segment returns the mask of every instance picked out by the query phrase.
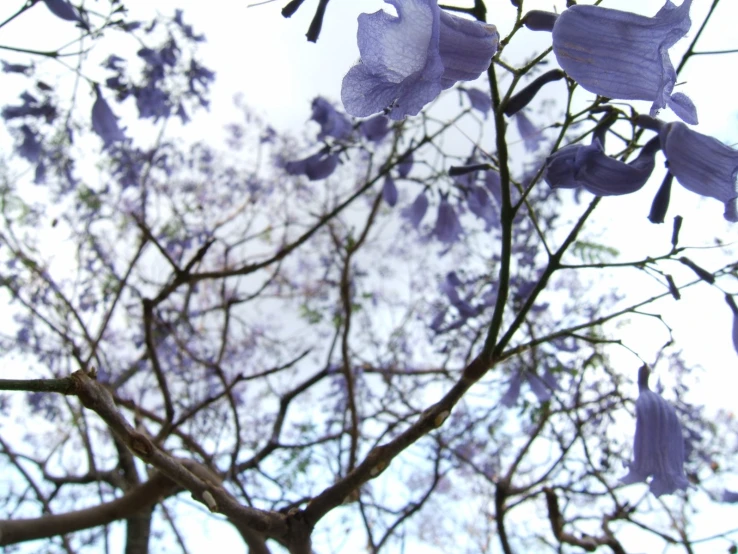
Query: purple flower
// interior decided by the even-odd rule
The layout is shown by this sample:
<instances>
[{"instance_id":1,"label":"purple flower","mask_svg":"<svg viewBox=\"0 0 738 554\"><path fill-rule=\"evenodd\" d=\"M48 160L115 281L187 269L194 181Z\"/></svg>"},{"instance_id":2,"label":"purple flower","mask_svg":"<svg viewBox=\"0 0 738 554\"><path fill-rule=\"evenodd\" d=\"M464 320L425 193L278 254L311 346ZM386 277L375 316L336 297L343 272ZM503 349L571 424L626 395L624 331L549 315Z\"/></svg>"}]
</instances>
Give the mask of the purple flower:
<instances>
[{"instance_id":1,"label":"purple flower","mask_svg":"<svg viewBox=\"0 0 738 554\"><path fill-rule=\"evenodd\" d=\"M447 196L443 195L439 205L436 223L433 231L437 238L443 243L450 244L458 241L463 233L463 229L455 211L448 201Z\"/></svg>"},{"instance_id":2,"label":"purple flower","mask_svg":"<svg viewBox=\"0 0 738 554\"><path fill-rule=\"evenodd\" d=\"M7 121L12 119L21 118L28 116L35 117L43 117L47 123L51 123L56 119L57 113L56 109L51 103L49 99L45 99L43 104L33 95L26 91L19 95L24 104L12 106L14 105L5 106L2 110L2 117Z\"/></svg>"},{"instance_id":3,"label":"purple flower","mask_svg":"<svg viewBox=\"0 0 738 554\"><path fill-rule=\"evenodd\" d=\"M33 65L13 64L2 61L2 69L3 73L18 73L26 75L30 74L33 71L34 67Z\"/></svg>"},{"instance_id":4,"label":"purple flower","mask_svg":"<svg viewBox=\"0 0 738 554\"><path fill-rule=\"evenodd\" d=\"M721 502L728 503L738 503L738 492L733 492L726 489L722 493L721 498Z\"/></svg>"},{"instance_id":5,"label":"purple flower","mask_svg":"<svg viewBox=\"0 0 738 554\"><path fill-rule=\"evenodd\" d=\"M402 157L400 161L397 165L398 174L400 178L406 178L409 174L412 169L414 162L414 158L412 152L410 152Z\"/></svg>"},{"instance_id":6,"label":"purple flower","mask_svg":"<svg viewBox=\"0 0 738 554\"><path fill-rule=\"evenodd\" d=\"M517 402L519 397L523 380L527 382L531 390L536 396L540 402L546 402L550 400L554 390L560 389L555 375L546 369L543 376L539 376L536 372L528 369L515 371L508 382L508 389L500 401L503 406L510 407L514 406Z\"/></svg>"},{"instance_id":7,"label":"purple flower","mask_svg":"<svg viewBox=\"0 0 738 554\"><path fill-rule=\"evenodd\" d=\"M485 222L485 231L489 231L490 228L499 224L499 219L497 211L486 189L476 184L473 184L468 187L467 196L467 205L472 213Z\"/></svg>"},{"instance_id":8,"label":"purple flower","mask_svg":"<svg viewBox=\"0 0 738 554\"><path fill-rule=\"evenodd\" d=\"M102 95L100 88L97 84L95 87L96 99L92 111L92 124L94 132L102 138L103 142L103 149L107 149L113 143L125 140L125 135L118 125L118 119L112 111L110 107Z\"/></svg>"},{"instance_id":9,"label":"purple flower","mask_svg":"<svg viewBox=\"0 0 738 554\"><path fill-rule=\"evenodd\" d=\"M290 162L287 162L284 166L285 171L289 174L294 175L306 175L310 181L324 179L331 175L336 169L338 162L338 155L325 151L321 151L304 159Z\"/></svg>"},{"instance_id":10,"label":"purple flower","mask_svg":"<svg viewBox=\"0 0 738 554\"><path fill-rule=\"evenodd\" d=\"M339 140L347 139L351 134L352 130L351 122L341 113L336 110L331 103L320 97L316 97L312 103L312 114L311 119L316 122L321 126L321 130L317 137L318 140L322 140L327 136L331 136Z\"/></svg>"},{"instance_id":11,"label":"purple flower","mask_svg":"<svg viewBox=\"0 0 738 554\"><path fill-rule=\"evenodd\" d=\"M684 440L681 426L674 408L656 393L649 390L648 385L649 372L646 366L641 366L638 378L639 396L636 402L636 427L634 443L634 460L629 466L630 471L621 481L625 484L644 482L653 475L649 487L652 493L657 497L663 494L671 494L680 489L685 491L689 484L684 474Z\"/></svg>"},{"instance_id":12,"label":"purple flower","mask_svg":"<svg viewBox=\"0 0 738 554\"><path fill-rule=\"evenodd\" d=\"M389 119L382 115L377 115L364 121L359 125L359 129L363 136L368 140L377 143L381 141L390 132Z\"/></svg>"},{"instance_id":13,"label":"purple flower","mask_svg":"<svg viewBox=\"0 0 738 554\"><path fill-rule=\"evenodd\" d=\"M412 204L404 208L401 213L411 224L411 225L417 229L427 210L429 202L423 190L416 198Z\"/></svg>"},{"instance_id":14,"label":"purple flower","mask_svg":"<svg viewBox=\"0 0 738 554\"><path fill-rule=\"evenodd\" d=\"M382 193L383 199L388 205L394 207L398 199L398 191L394 181L391 177L387 176L384 182Z\"/></svg>"},{"instance_id":15,"label":"purple flower","mask_svg":"<svg viewBox=\"0 0 738 554\"><path fill-rule=\"evenodd\" d=\"M590 92L610 98L652 101L651 116L668 105L684 122L697 124L696 108L685 94L680 93L672 94L676 79L676 73L667 51L689 31L691 24L689 12L693 0L685 0L678 7L669 0L653 18L597 6L575 5L565 10L556 20L553 30L553 50L560 65L570 77Z\"/></svg>"},{"instance_id":16,"label":"purple flower","mask_svg":"<svg viewBox=\"0 0 738 554\"><path fill-rule=\"evenodd\" d=\"M736 178L738 174L738 150L729 147L712 137L693 131L681 122L662 124L660 131L661 146L668 161L669 170L683 187L698 194L718 199L725 204L725 219L732 222L738 221Z\"/></svg>"},{"instance_id":17,"label":"purple flower","mask_svg":"<svg viewBox=\"0 0 738 554\"><path fill-rule=\"evenodd\" d=\"M42 148L41 144L38 140L37 135L31 128L24 124L19 129L23 136L23 141L18 148L18 153L30 162L38 163L42 152Z\"/></svg>"},{"instance_id":18,"label":"purple flower","mask_svg":"<svg viewBox=\"0 0 738 554\"><path fill-rule=\"evenodd\" d=\"M535 152L539 149L542 142L545 142L545 138L542 133L542 131L535 126L525 114L523 111L519 111L514 117L517 125L518 131L524 142L525 149L529 152Z\"/></svg>"},{"instance_id":19,"label":"purple flower","mask_svg":"<svg viewBox=\"0 0 738 554\"><path fill-rule=\"evenodd\" d=\"M442 11L435 0L385 0L397 9L397 18L383 11L359 15L358 43L361 59L345 76L342 86L342 100L348 114L362 117L386 110L389 117L398 121L408 115L416 115L428 103L435 99L442 90L461 80L474 80L488 68L497 48L499 37L495 26L460 18Z\"/></svg>"},{"instance_id":20,"label":"purple flower","mask_svg":"<svg viewBox=\"0 0 738 554\"><path fill-rule=\"evenodd\" d=\"M79 13L78 9L71 5L71 3L67 0L43 0L47 7L53 14L61 19L68 21L81 23L82 27L89 30L89 26Z\"/></svg>"},{"instance_id":21,"label":"purple flower","mask_svg":"<svg viewBox=\"0 0 738 554\"><path fill-rule=\"evenodd\" d=\"M652 173L655 163L655 154L659 148L658 140L653 139L643 147L638 157L630 163L625 163L608 156L604 153L602 144L599 138L595 137L590 145L569 145L559 150L547 158L544 179L552 188L572 188L583 187L593 194L603 196L628 194L641 189Z\"/></svg>"},{"instance_id":22,"label":"purple flower","mask_svg":"<svg viewBox=\"0 0 738 554\"><path fill-rule=\"evenodd\" d=\"M459 90L465 92L473 108L479 111L483 114L485 119L487 119L492 106L490 95L477 88L463 88Z\"/></svg>"}]
</instances>

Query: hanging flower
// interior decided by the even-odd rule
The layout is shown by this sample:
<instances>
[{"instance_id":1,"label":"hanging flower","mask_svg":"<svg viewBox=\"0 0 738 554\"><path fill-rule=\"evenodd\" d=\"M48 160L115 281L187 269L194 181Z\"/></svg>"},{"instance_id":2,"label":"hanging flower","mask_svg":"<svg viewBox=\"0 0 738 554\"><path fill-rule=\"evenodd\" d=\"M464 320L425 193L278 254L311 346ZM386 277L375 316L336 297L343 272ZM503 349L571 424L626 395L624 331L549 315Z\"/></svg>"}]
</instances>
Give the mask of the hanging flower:
<instances>
[{"instance_id":1,"label":"hanging flower","mask_svg":"<svg viewBox=\"0 0 738 554\"><path fill-rule=\"evenodd\" d=\"M634 457L629 473L621 481L626 484L646 481L649 477L653 477L649 485L651 492L657 497L663 494L671 494L678 490L685 490L689 484L684 474L684 440L681 426L674 408L656 393L649 390L648 385L649 372L646 366L640 367L638 379L639 396L636 402L636 428L633 451Z\"/></svg>"},{"instance_id":2,"label":"hanging flower","mask_svg":"<svg viewBox=\"0 0 738 554\"><path fill-rule=\"evenodd\" d=\"M553 50L559 64L568 75L588 91L608 98L652 101L651 116L668 105L684 122L697 124L696 110L690 99L682 93L673 93L677 76L667 51L689 31L691 24L689 13L692 0L684 0L679 7L667 0L663 8L652 18L626 12L592 5L573 5L558 15L535 11L526 15L526 25L535 30L552 30Z\"/></svg>"},{"instance_id":3,"label":"hanging flower","mask_svg":"<svg viewBox=\"0 0 738 554\"><path fill-rule=\"evenodd\" d=\"M364 117L386 110L389 117L398 121L409 115L417 115L424 106L436 98L441 91L461 80L474 80L488 68L497 49L499 36L494 26L448 14L440 9L436 0L385 0L397 9L397 18L381 10L372 14L362 14L359 18L358 43L361 56L360 62L350 69L343 81L341 95L346 111L351 115Z\"/></svg>"}]
</instances>

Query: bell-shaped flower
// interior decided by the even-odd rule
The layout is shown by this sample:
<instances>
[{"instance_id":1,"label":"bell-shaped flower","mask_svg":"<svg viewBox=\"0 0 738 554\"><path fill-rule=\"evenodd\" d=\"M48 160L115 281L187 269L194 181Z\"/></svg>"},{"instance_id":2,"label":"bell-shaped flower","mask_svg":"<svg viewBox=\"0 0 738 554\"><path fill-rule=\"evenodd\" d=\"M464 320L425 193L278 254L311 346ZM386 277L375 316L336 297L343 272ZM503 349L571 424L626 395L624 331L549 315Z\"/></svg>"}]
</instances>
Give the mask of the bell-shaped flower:
<instances>
[{"instance_id":1,"label":"bell-shaped flower","mask_svg":"<svg viewBox=\"0 0 738 554\"><path fill-rule=\"evenodd\" d=\"M458 217L454 209L448 201L447 195L443 195L439 205L437 218L433 233L442 243L450 244L458 241L463 233L463 229L461 225Z\"/></svg>"},{"instance_id":2,"label":"bell-shaped flower","mask_svg":"<svg viewBox=\"0 0 738 554\"><path fill-rule=\"evenodd\" d=\"M721 502L728 503L738 503L738 492L734 492L726 489L722 493L721 498Z\"/></svg>"},{"instance_id":3,"label":"bell-shaped flower","mask_svg":"<svg viewBox=\"0 0 738 554\"><path fill-rule=\"evenodd\" d=\"M316 122L321 126L321 130L317 137L318 140L322 140L327 136L331 136L339 140L347 139L351 134L353 128L351 123L345 115L337 111L333 105L322 97L316 97L312 103L312 114L311 119Z\"/></svg>"},{"instance_id":4,"label":"bell-shaped flower","mask_svg":"<svg viewBox=\"0 0 738 554\"><path fill-rule=\"evenodd\" d=\"M384 182L382 191L382 195L383 199L389 206L394 207L398 199L398 191L396 185L394 181L391 177L387 176Z\"/></svg>"},{"instance_id":5,"label":"bell-shaped flower","mask_svg":"<svg viewBox=\"0 0 738 554\"><path fill-rule=\"evenodd\" d=\"M423 190L416 198L411 205L404 208L401 213L411 224L411 225L417 229L426 213L429 203L429 202Z\"/></svg>"},{"instance_id":6,"label":"bell-shaped flower","mask_svg":"<svg viewBox=\"0 0 738 554\"><path fill-rule=\"evenodd\" d=\"M103 139L103 148L106 149L115 142L124 141L126 137L123 131L118 124L118 120L100 91L100 86L95 86L96 99L93 105L92 112L92 124L94 132Z\"/></svg>"},{"instance_id":7,"label":"bell-shaped flower","mask_svg":"<svg viewBox=\"0 0 738 554\"><path fill-rule=\"evenodd\" d=\"M306 175L310 181L324 179L331 175L335 170L338 164L338 155L322 149L321 151L301 160L288 162L284 164L284 168L287 173L291 175Z\"/></svg>"},{"instance_id":8,"label":"bell-shaped flower","mask_svg":"<svg viewBox=\"0 0 738 554\"><path fill-rule=\"evenodd\" d=\"M481 112L486 120L492 107L492 104L490 95L479 89L475 88L463 88L459 90L465 92L473 108Z\"/></svg>"},{"instance_id":9,"label":"bell-shaped flower","mask_svg":"<svg viewBox=\"0 0 738 554\"><path fill-rule=\"evenodd\" d=\"M541 130L533 124L523 111L519 111L514 116L517 125L518 131L523 140L525 149L529 152L536 152L540 147L541 143L546 141Z\"/></svg>"},{"instance_id":10,"label":"bell-shaped flower","mask_svg":"<svg viewBox=\"0 0 738 554\"><path fill-rule=\"evenodd\" d=\"M662 124L659 134L664 154L668 161L669 170L681 185L693 192L720 200L725 204L724 219L733 222L738 222L736 177L738 176L738 150L731 148L714 138L691 130L681 122Z\"/></svg>"},{"instance_id":11,"label":"bell-shaped flower","mask_svg":"<svg viewBox=\"0 0 738 554\"><path fill-rule=\"evenodd\" d=\"M677 490L686 490L689 484L684 473L683 465L685 456L682 429L674 408L656 393L648 389L648 369L644 366L640 368L638 378L639 396L636 402L636 427L633 451L635 456L629 467L630 473L620 480L625 484L644 482L652 476L649 487L653 495L671 494Z\"/></svg>"},{"instance_id":12,"label":"bell-shaped flower","mask_svg":"<svg viewBox=\"0 0 738 554\"><path fill-rule=\"evenodd\" d=\"M628 164L606 155L599 137L595 137L590 145L569 145L559 150L547 158L544 179L552 188L573 188L582 187L594 194L601 196L629 194L642 188L652 173L655 163L655 154L659 148L659 140L653 139L643 147L638 157Z\"/></svg>"},{"instance_id":13,"label":"bell-shaped flower","mask_svg":"<svg viewBox=\"0 0 738 554\"><path fill-rule=\"evenodd\" d=\"M485 188L475 184L468 185L467 198L467 204L471 212L476 216L485 222L485 231L489 231L494 226L499 225L500 221L497 209Z\"/></svg>"},{"instance_id":14,"label":"bell-shaped flower","mask_svg":"<svg viewBox=\"0 0 738 554\"><path fill-rule=\"evenodd\" d=\"M399 120L408 115L416 115L427 104L439 96L441 91L461 80L474 80L488 68L497 49L499 36L495 26L448 14L440 9L436 0L384 0L396 8L397 17L382 11L359 15L358 44L361 58L358 64L351 68L343 80L341 96L346 111L352 115L362 117L385 111L392 119Z\"/></svg>"},{"instance_id":15,"label":"bell-shaped flower","mask_svg":"<svg viewBox=\"0 0 738 554\"><path fill-rule=\"evenodd\" d=\"M557 18L553 27L553 50L560 65L568 75L588 91L608 98L652 101L651 116L668 105L684 122L697 124L696 109L689 98L680 92L672 94L676 79L676 73L667 51L689 31L691 24L689 12L693 0L684 0L679 7L669 0L653 18L626 12L592 5L575 5L563 11Z\"/></svg>"}]
</instances>

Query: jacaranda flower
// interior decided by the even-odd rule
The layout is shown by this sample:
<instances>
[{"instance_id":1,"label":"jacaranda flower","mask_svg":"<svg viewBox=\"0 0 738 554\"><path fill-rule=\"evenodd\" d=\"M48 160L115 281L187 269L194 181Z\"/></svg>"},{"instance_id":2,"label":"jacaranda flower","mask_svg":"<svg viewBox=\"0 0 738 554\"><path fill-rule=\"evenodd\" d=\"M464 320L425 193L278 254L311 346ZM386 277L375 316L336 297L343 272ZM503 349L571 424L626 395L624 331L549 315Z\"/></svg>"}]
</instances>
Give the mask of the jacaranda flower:
<instances>
[{"instance_id":1,"label":"jacaranda flower","mask_svg":"<svg viewBox=\"0 0 738 554\"><path fill-rule=\"evenodd\" d=\"M738 150L731 148L714 138L691 130L681 122L662 124L660 131L661 146L668 163L669 170L683 187L698 194L718 199L725 204L724 219L733 222L738 222L736 178L738 174Z\"/></svg>"},{"instance_id":2,"label":"jacaranda flower","mask_svg":"<svg viewBox=\"0 0 738 554\"><path fill-rule=\"evenodd\" d=\"M125 140L125 135L118 124L118 120L100 91L100 86L95 86L96 99L93 105L92 114L92 124L94 132L103 139L103 148L106 149L113 143Z\"/></svg>"},{"instance_id":3,"label":"jacaranda flower","mask_svg":"<svg viewBox=\"0 0 738 554\"><path fill-rule=\"evenodd\" d=\"M656 393L649 390L648 385L649 370L644 366L640 368L638 378L639 396L636 402L636 427L634 445L634 460L629 466L630 471L621 481L625 484L644 482L652 476L649 488L654 495L671 494L677 490L685 490L689 484L683 471L684 457L684 439L681 426L674 408Z\"/></svg>"},{"instance_id":4,"label":"jacaranda flower","mask_svg":"<svg viewBox=\"0 0 738 554\"><path fill-rule=\"evenodd\" d=\"M417 229L426 213L429 203L424 191L422 191L416 198L411 205L404 208L401 212L402 216L406 218L411 224L411 225Z\"/></svg>"},{"instance_id":5,"label":"jacaranda flower","mask_svg":"<svg viewBox=\"0 0 738 554\"><path fill-rule=\"evenodd\" d=\"M590 5L575 5L563 11L557 18L553 27L553 50L560 65L568 75L588 91L608 98L652 101L651 116L668 105L684 122L697 124L696 110L690 99L682 93L672 94L676 79L676 73L667 51L689 31L691 24L689 13L692 0L685 0L678 7L669 0L653 18L627 12Z\"/></svg>"},{"instance_id":6,"label":"jacaranda flower","mask_svg":"<svg viewBox=\"0 0 738 554\"><path fill-rule=\"evenodd\" d=\"M287 173L291 175L306 175L310 181L324 179L331 175L335 170L338 164L338 155L329 153L328 151L321 151L304 159L285 163L284 168Z\"/></svg>"},{"instance_id":7,"label":"jacaranda flower","mask_svg":"<svg viewBox=\"0 0 738 554\"><path fill-rule=\"evenodd\" d=\"M605 154L600 138L595 137L590 145L575 144L566 146L547 158L544 179L552 188L573 188L582 187L594 194L601 196L629 194L642 188L652 173L655 163L655 155L659 148L659 140L653 139L645 145L636 159L629 163L622 162Z\"/></svg>"},{"instance_id":8,"label":"jacaranda flower","mask_svg":"<svg viewBox=\"0 0 738 554\"><path fill-rule=\"evenodd\" d=\"M447 195L443 195L439 205L437 219L434 229L434 233L439 240L444 243L449 244L456 242L461 236L463 232L459 219L454 209L448 201Z\"/></svg>"},{"instance_id":9,"label":"jacaranda flower","mask_svg":"<svg viewBox=\"0 0 738 554\"><path fill-rule=\"evenodd\" d=\"M312 103L312 114L311 119L316 122L321 126L321 130L317 137L318 140L322 140L327 136L331 136L339 140L348 138L353 130L351 122L342 113L338 112L330 102L321 97L316 97Z\"/></svg>"},{"instance_id":10,"label":"jacaranda flower","mask_svg":"<svg viewBox=\"0 0 738 554\"><path fill-rule=\"evenodd\" d=\"M352 115L364 117L386 110L389 117L398 121L408 115L416 115L427 104L436 98L442 90L461 80L474 80L488 68L497 49L499 36L494 26L448 14L440 9L436 0L385 0L397 9L397 18L383 11L359 15L358 42L361 58L358 64L350 69L342 84L342 101L347 112Z\"/></svg>"},{"instance_id":11,"label":"jacaranda flower","mask_svg":"<svg viewBox=\"0 0 738 554\"><path fill-rule=\"evenodd\" d=\"M396 185L394 181L391 177L387 176L384 183L383 187L382 192L383 199L389 206L394 207L398 199L398 191Z\"/></svg>"}]
</instances>

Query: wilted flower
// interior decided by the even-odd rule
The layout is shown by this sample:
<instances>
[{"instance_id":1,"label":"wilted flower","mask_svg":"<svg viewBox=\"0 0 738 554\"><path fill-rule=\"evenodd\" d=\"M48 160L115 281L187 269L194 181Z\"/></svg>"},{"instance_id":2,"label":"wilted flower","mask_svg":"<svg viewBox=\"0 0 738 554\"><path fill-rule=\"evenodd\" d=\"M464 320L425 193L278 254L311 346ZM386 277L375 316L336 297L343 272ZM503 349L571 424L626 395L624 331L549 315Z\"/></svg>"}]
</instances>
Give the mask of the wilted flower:
<instances>
[{"instance_id":1,"label":"wilted flower","mask_svg":"<svg viewBox=\"0 0 738 554\"><path fill-rule=\"evenodd\" d=\"M569 145L559 150L547 158L544 179L552 188L573 188L582 187L596 195L604 196L629 194L642 188L652 173L655 163L655 155L659 148L659 140L653 139L643 147L638 157L628 164L605 155L600 138L595 137L590 145Z\"/></svg>"},{"instance_id":2,"label":"wilted flower","mask_svg":"<svg viewBox=\"0 0 738 554\"><path fill-rule=\"evenodd\" d=\"M570 77L590 92L610 98L652 101L651 116L668 105L684 122L697 124L696 109L689 98L681 93L672 94L677 74L666 52L689 31L691 24L689 12L693 0L684 0L679 7L667 0L663 8L652 18L627 12L591 5L575 5L563 11L557 18L553 27L553 50L560 65Z\"/></svg>"},{"instance_id":3,"label":"wilted flower","mask_svg":"<svg viewBox=\"0 0 738 554\"><path fill-rule=\"evenodd\" d=\"M648 385L649 372L646 366L640 368L638 378L639 396L636 402L636 427L633 451L635 456L629 467L630 471L621 481L625 484L644 482L652 476L649 488L654 495L671 494L677 490L686 490L689 484L684 474L684 440L681 426L674 408L656 393L649 390Z\"/></svg>"},{"instance_id":4,"label":"wilted flower","mask_svg":"<svg viewBox=\"0 0 738 554\"><path fill-rule=\"evenodd\" d=\"M442 11L435 0L385 0L397 9L397 18L383 11L359 15L358 43L361 56L359 63L350 69L342 83L342 100L348 113L357 116L366 116L385 110L391 119L402 120L405 116L418 114L423 107L437 97L442 90L461 80L474 80L488 68L497 48L499 37L495 26L461 18Z\"/></svg>"},{"instance_id":5,"label":"wilted flower","mask_svg":"<svg viewBox=\"0 0 738 554\"><path fill-rule=\"evenodd\" d=\"M125 135L118 125L118 120L100 91L100 87L96 85L95 88L96 100L93 106L92 113L92 124L94 132L102 138L103 142L103 148L106 149L112 144L116 142L125 140Z\"/></svg>"},{"instance_id":6,"label":"wilted flower","mask_svg":"<svg viewBox=\"0 0 738 554\"><path fill-rule=\"evenodd\" d=\"M342 113L338 112L330 102L321 97L316 97L312 103L312 114L311 119L316 122L321 126L321 130L317 137L318 140L322 140L327 136L331 136L339 140L345 139L349 137L352 131L352 126L350 121Z\"/></svg>"},{"instance_id":7,"label":"wilted flower","mask_svg":"<svg viewBox=\"0 0 738 554\"><path fill-rule=\"evenodd\" d=\"M306 175L309 180L318 180L326 178L334 172L338 163L338 155L324 150L319 152L304 159L285 163L284 168L286 172L292 175Z\"/></svg>"},{"instance_id":8,"label":"wilted flower","mask_svg":"<svg viewBox=\"0 0 738 554\"><path fill-rule=\"evenodd\" d=\"M660 131L661 146L668 161L669 170L683 187L698 194L718 199L725 204L725 219L732 222L738 221L736 178L738 174L738 150L731 148L714 138L692 130L680 122L662 124Z\"/></svg>"}]
</instances>

